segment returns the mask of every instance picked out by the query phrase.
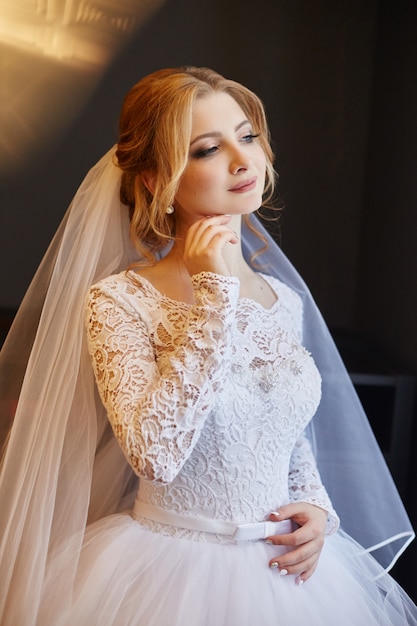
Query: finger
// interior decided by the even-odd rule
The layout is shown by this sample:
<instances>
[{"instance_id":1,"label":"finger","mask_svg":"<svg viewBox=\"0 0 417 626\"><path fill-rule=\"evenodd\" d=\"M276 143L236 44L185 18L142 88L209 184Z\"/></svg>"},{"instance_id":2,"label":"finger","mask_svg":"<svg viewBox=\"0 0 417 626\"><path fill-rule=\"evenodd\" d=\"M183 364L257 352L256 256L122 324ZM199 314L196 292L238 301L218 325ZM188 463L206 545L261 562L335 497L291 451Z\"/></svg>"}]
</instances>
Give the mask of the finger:
<instances>
[{"instance_id":1,"label":"finger","mask_svg":"<svg viewBox=\"0 0 417 626\"><path fill-rule=\"evenodd\" d=\"M231 215L219 215L215 216L208 216L200 219L195 222L189 227L188 232L191 236L198 236L200 232L205 232L203 231L212 225L225 225L229 223L231 219Z\"/></svg>"},{"instance_id":2,"label":"finger","mask_svg":"<svg viewBox=\"0 0 417 626\"><path fill-rule=\"evenodd\" d=\"M321 551L314 544L313 546L311 541L310 543L272 558L270 562L277 561L281 567L290 568L296 568L300 569L309 565L319 558Z\"/></svg>"},{"instance_id":3,"label":"finger","mask_svg":"<svg viewBox=\"0 0 417 626\"><path fill-rule=\"evenodd\" d=\"M210 258L219 253L226 243L237 243L237 238L235 232L229 229L217 226L212 226L191 241L188 246L186 244L184 254L185 258L198 257L202 258L206 257Z\"/></svg>"},{"instance_id":4,"label":"finger","mask_svg":"<svg viewBox=\"0 0 417 626\"><path fill-rule=\"evenodd\" d=\"M275 545L290 546L299 546L312 541L316 541L322 544L324 537L322 532L319 532L313 523L298 527L292 532L283 534L273 535L266 538L267 543Z\"/></svg>"},{"instance_id":5,"label":"finger","mask_svg":"<svg viewBox=\"0 0 417 626\"><path fill-rule=\"evenodd\" d=\"M271 511L269 518L272 521L277 521L291 519L300 524L302 524L313 517L320 521L320 523L327 519L327 511L324 509L318 506L304 502L300 502L298 503L293 503L282 506L276 511Z\"/></svg>"},{"instance_id":6,"label":"finger","mask_svg":"<svg viewBox=\"0 0 417 626\"><path fill-rule=\"evenodd\" d=\"M224 243L238 243L238 238L236 232L228 228L219 228L217 232L213 233L213 236L210 242L208 243L208 247L217 247L220 245L224 245Z\"/></svg>"},{"instance_id":7,"label":"finger","mask_svg":"<svg viewBox=\"0 0 417 626\"><path fill-rule=\"evenodd\" d=\"M184 251L184 261L202 261L206 260L210 263L217 260L223 262L222 251L226 243L237 243L237 239L235 233L228 228L216 226L211 227L191 241L186 243Z\"/></svg>"},{"instance_id":8,"label":"finger","mask_svg":"<svg viewBox=\"0 0 417 626\"><path fill-rule=\"evenodd\" d=\"M278 509L270 513L269 519L272 521L279 521L283 520L294 519L297 517L305 517L308 512L306 509L306 503L302 502L300 503L292 503L282 506Z\"/></svg>"},{"instance_id":9,"label":"finger","mask_svg":"<svg viewBox=\"0 0 417 626\"><path fill-rule=\"evenodd\" d=\"M235 238L236 238L236 233L231 229L224 225L210 225L205 231L201 233L199 240L196 243L204 249L204 248L217 245L221 242L226 242Z\"/></svg>"},{"instance_id":10,"label":"finger","mask_svg":"<svg viewBox=\"0 0 417 626\"><path fill-rule=\"evenodd\" d=\"M306 568L319 559L323 545L321 538L317 538L286 551L284 554L278 555L270 560L270 566L275 567L274 562L279 564L279 568L283 568L292 573L300 572L301 570ZM277 537L278 541L281 537ZM268 541L268 543L272 543L272 541Z\"/></svg>"},{"instance_id":11,"label":"finger","mask_svg":"<svg viewBox=\"0 0 417 626\"><path fill-rule=\"evenodd\" d=\"M186 237L185 244L186 249L191 253L200 250L204 250L210 246L210 245L215 239L218 234L227 234L226 241L236 238L236 233L225 225L223 224L217 224L209 223L207 224L200 224L198 228L189 230Z\"/></svg>"},{"instance_id":12,"label":"finger","mask_svg":"<svg viewBox=\"0 0 417 626\"><path fill-rule=\"evenodd\" d=\"M305 579L311 576L316 569L319 558L319 554L315 553L306 558L287 559L288 555L289 554L278 557L276 557L270 560L269 565L270 569L275 569L283 576L288 574L301 576Z\"/></svg>"},{"instance_id":13,"label":"finger","mask_svg":"<svg viewBox=\"0 0 417 626\"><path fill-rule=\"evenodd\" d=\"M301 543L305 543L305 541L299 540L299 538L295 535L296 531L292 531L294 532L284 534L274 535L270 536L266 538L266 542L269 544L285 546L295 546Z\"/></svg>"},{"instance_id":14,"label":"finger","mask_svg":"<svg viewBox=\"0 0 417 626\"><path fill-rule=\"evenodd\" d=\"M201 272L211 272L226 276L230 276L230 269L225 262L223 255L223 249L227 242L236 243L233 232L227 231L228 232L217 233L210 241L207 245L203 242L193 246L189 249L184 250L183 257L183 261L188 272L192 276Z\"/></svg>"},{"instance_id":15,"label":"finger","mask_svg":"<svg viewBox=\"0 0 417 626\"><path fill-rule=\"evenodd\" d=\"M295 583L298 585L302 584L312 577L316 570L317 569L318 561L316 561L314 565L307 569L303 571L299 574L296 576Z\"/></svg>"}]
</instances>

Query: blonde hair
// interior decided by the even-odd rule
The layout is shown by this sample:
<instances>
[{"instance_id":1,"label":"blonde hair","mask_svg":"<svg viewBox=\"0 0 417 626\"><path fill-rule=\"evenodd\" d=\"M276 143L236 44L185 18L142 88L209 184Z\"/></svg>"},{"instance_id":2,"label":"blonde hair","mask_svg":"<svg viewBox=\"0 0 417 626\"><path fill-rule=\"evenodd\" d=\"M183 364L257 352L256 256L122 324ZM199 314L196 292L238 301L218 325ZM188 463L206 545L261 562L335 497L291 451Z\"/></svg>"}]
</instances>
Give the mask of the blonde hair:
<instances>
[{"instance_id":1,"label":"blonde hair","mask_svg":"<svg viewBox=\"0 0 417 626\"><path fill-rule=\"evenodd\" d=\"M175 219L166 213L167 207L173 203L180 179L187 165L192 127L193 102L213 92L226 92L236 101L252 124L254 133L259 134L258 140L266 156L266 181L264 193L264 205L272 199L275 186L275 176L269 131L262 102L253 92L237 82L230 80L207 68L185 67L160 70L142 79L128 93L123 104L119 126L119 140L116 153L117 163L122 170L121 201L130 207L132 240L143 257L151 263L155 261L155 254L163 249L175 236ZM152 175L152 194L146 183L146 177Z\"/></svg>"}]
</instances>

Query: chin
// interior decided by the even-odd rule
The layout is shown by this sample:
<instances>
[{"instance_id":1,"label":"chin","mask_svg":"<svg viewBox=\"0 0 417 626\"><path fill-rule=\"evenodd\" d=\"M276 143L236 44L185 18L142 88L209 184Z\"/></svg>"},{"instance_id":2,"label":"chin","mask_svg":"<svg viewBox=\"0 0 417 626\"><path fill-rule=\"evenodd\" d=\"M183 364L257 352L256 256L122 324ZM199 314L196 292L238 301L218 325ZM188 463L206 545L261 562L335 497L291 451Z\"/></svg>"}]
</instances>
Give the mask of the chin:
<instances>
[{"instance_id":1,"label":"chin","mask_svg":"<svg viewBox=\"0 0 417 626\"><path fill-rule=\"evenodd\" d=\"M251 203L251 205L245 210L243 210L241 214L244 215L249 215L256 212L257 210L261 208L262 204L262 199L260 199L259 202L255 203Z\"/></svg>"}]
</instances>

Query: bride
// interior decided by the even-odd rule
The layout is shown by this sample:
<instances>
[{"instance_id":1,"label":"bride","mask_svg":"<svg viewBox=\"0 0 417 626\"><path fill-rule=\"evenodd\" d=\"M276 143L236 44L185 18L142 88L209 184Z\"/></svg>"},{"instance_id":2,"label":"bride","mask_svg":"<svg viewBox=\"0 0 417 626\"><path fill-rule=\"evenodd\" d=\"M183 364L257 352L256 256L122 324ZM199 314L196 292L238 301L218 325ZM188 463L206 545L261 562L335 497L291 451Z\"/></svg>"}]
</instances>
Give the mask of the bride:
<instances>
[{"instance_id":1,"label":"bride","mask_svg":"<svg viewBox=\"0 0 417 626\"><path fill-rule=\"evenodd\" d=\"M78 192L28 292L2 352L1 366L8 376L1 402L11 427L3 461L0 488L2 518L0 622L7 625L234 626L261 624L378 625L417 624L417 608L387 571L414 536L408 518L327 329L304 283L253 214L271 200L274 187L273 159L264 109L256 94L208 69L188 67L158 71L141 80L127 95L121 112L119 142L89 173Z\"/></svg>"}]
</instances>

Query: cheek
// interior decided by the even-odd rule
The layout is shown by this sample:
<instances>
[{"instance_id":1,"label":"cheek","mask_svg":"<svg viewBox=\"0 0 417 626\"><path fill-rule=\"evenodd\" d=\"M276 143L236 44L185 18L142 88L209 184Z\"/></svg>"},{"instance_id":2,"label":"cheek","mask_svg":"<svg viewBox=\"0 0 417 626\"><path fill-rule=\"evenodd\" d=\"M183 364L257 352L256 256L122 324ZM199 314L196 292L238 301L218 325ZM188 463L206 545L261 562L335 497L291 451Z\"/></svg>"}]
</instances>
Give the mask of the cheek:
<instances>
[{"instance_id":1,"label":"cheek","mask_svg":"<svg viewBox=\"0 0 417 626\"><path fill-rule=\"evenodd\" d=\"M256 159L258 166L260 170L266 171L266 166L267 160L264 152L260 145L259 147L258 145L258 153Z\"/></svg>"},{"instance_id":2,"label":"cheek","mask_svg":"<svg viewBox=\"0 0 417 626\"><path fill-rule=\"evenodd\" d=\"M186 174L181 180L180 186L176 195L176 199L178 203L189 210L199 212L201 211L206 212L206 204L212 202L210 195L215 187L213 179L208 173L207 171L203 172L199 169L198 171L188 171Z\"/></svg>"},{"instance_id":3,"label":"cheek","mask_svg":"<svg viewBox=\"0 0 417 626\"><path fill-rule=\"evenodd\" d=\"M264 185L265 185L266 175L266 171L267 161L265 155L262 150L262 152L259 156L259 159L257 159L257 166L260 176L262 176L263 184Z\"/></svg>"},{"instance_id":4,"label":"cheek","mask_svg":"<svg viewBox=\"0 0 417 626\"><path fill-rule=\"evenodd\" d=\"M207 168L199 168L198 171L194 171L189 173L187 177L187 182L186 187L188 193L194 196L200 195L202 193L206 194L212 192L215 187L216 175Z\"/></svg>"}]
</instances>

